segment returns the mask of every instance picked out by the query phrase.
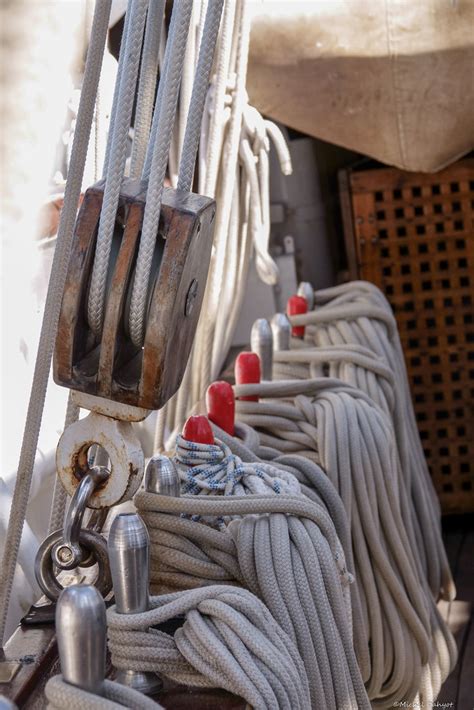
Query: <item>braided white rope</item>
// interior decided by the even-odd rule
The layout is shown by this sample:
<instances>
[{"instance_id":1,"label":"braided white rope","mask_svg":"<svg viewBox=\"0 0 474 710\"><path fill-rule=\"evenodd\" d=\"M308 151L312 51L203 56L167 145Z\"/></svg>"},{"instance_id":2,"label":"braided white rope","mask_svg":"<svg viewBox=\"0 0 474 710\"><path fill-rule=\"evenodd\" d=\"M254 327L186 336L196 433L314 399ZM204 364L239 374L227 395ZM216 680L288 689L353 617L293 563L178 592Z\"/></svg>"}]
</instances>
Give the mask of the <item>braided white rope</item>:
<instances>
[{"instance_id":1,"label":"braided white rope","mask_svg":"<svg viewBox=\"0 0 474 710\"><path fill-rule=\"evenodd\" d=\"M88 301L88 320L90 328L96 336L100 336L103 320L107 275L120 192L125 168L128 137L136 88L148 0L130 0L127 12L130 21L125 24L120 55L125 57L119 69L117 80L119 84L117 98L112 116L109 137L110 144L103 199L99 222L95 255L91 278Z\"/></svg>"},{"instance_id":2,"label":"braided white rope","mask_svg":"<svg viewBox=\"0 0 474 710\"><path fill-rule=\"evenodd\" d=\"M191 187L199 141L205 101L208 89L209 81L219 28L222 14L223 0L215 0L208 5L194 81L183 144L180 163L178 183L178 189L189 191Z\"/></svg>"},{"instance_id":3,"label":"braided white rope","mask_svg":"<svg viewBox=\"0 0 474 710\"><path fill-rule=\"evenodd\" d=\"M222 493L228 495L264 494L269 492L297 495L300 491L299 484L292 474L287 473L267 463L256 465L245 464L239 457L233 454L228 446L223 442L217 439L215 444L207 446L188 441L179 435L176 442L176 455L175 459L182 484L182 491L186 494Z\"/></svg>"},{"instance_id":4,"label":"braided white rope","mask_svg":"<svg viewBox=\"0 0 474 710\"><path fill-rule=\"evenodd\" d=\"M221 687L245 699L255 710L270 710L277 707L283 710L306 710L310 707L308 681L303 663L293 642L275 621L266 607L252 594L246 590L227 586L212 586L204 588L150 598L151 610L140 614L127 615L117 614L114 606L108 610L109 645L112 653L112 663L119 668L155 671L180 683L200 687ZM185 623L171 637L155 628L159 624L184 613Z\"/></svg>"},{"instance_id":5,"label":"braided white rope","mask_svg":"<svg viewBox=\"0 0 474 710\"><path fill-rule=\"evenodd\" d=\"M134 126L134 135L132 147L130 175L134 177L139 177L143 169L152 120L158 71L161 39L163 34L165 0L150 0L144 39L135 117Z\"/></svg>"},{"instance_id":6,"label":"braided white rope","mask_svg":"<svg viewBox=\"0 0 474 710\"><path fill-rule=\"evenodd\" d=\"M62 527L64 522L66 507L68 496L65 490L58 475L55 478L52 505L51 503L50 518L48 528L48 535ZM72 399L72 393L70 392L68 399L64 426L64 430L79 418L79 409Z\"/></svg>"},{"instance_id":7,"label":"braided white rope","mask_svg":"<svg viewBox=\"0 0 474 710\"><path fill-rule=\"evenodd\" d=\"M72 685L64 681L61 675L50 677L45 687L45 695L48 702L47 706L49 710L94 710L119 710L124 707L133 710L163 710L162 706L135 690L105 679L103 686L103 695L99 696Z\"/></svg>"},{"instance_id":8,"label":"braided white rope","mask_svg":"<svg viewBox=\"0 0 474 710\"><path fill-rule=\"evenodd\" d=\"M130 337L135 345L141 346L144 338L146 315L146 306L149 287L149 281L153 255L156 243L167 162L177 103L192 8L192 0L183 0L176 4L172 15L165 55L164 74L160 82L149 144L144 166L144 177L148 177L148 187L140 241L130 304L129 327Z\"/></svg>"},{"instance_id":9,"label":"braided white rope","mask_svg":"<svg viewBox=\"0 0 474 710\"><path fill-rule=\"evenodd\" d=\"M394 381L393 394L394 404L391 412L401 464L401 469L407 482L408 494L411 501L412 524L423 554L423 563L433 595L436 599L441 589L444 599L452 600L456 594L441 536L439 505L427 467L417 430L403 355L394 317L387 301L378 288L367 282L354 282L339 287L315 293L316 309L307 314L290 318L294 324L307 324L307 341L318 347L345 344L352 344L368 348L387 363L393 374ZM377 400L377 386L380 382L378 377L376 383L365 376L361 377L359 371L357 385ZM345 373L341 374L345 380Z\"/></svg>"},{"instance_id":10,"label":"braided white rope","mask_svg":"<svg viewBox=\"0 0 474 710\"><path fill-rule=\"evenodd\" d=\"M45 306L21 450L16 481L1 567L4 582L0 586L0 644L3 638L16 565L27 505L52 356L60 310L83 175L94 111L95 98L100 77L101 65L106 39L111 0L104 0L96 5L85 69L80 102L77 117L69 170L47 296Z\"/></svg>"},{"instance_id":11,"label":"braided white rope","mask_svg":"<svg viewBox=\"0 0 474 710\"><path fill-rule=\"evenodd\" d=\"M149 529L152 545L152 582L184 588L214 581L243 583L266 603L276 620L295 641L304 661L309 680L312 704L331 708L369 706L352 645L351 607L347 584L352 579L347 571L343 549L325 507L304 501L300 496L274 495L273 481L284 477L287 482L295 479L287 472L261 463L244 465L238 456L230 456L228 447L218 440L214 446L198 445L178 439L177 458L183 482L183 490L199 494L195 500L186 495L176 499L140 493L135 502ZM250 479L260 479L264 470L271 475L266 495L252 494ZM162 513L175 510L194 515L193 519L174 518ZM254 515L232 520L226 528L220 522L243 513ZM206 525L196 520L196 511L205 516ZM239 483L248 495L237 497ZM211 529L213 513L220 531ZM226 496L209 495L210 490ZM271 512L269 517L255 514ZM185 469L188 463L197 464Z\"/></svg>"},{"instance_id":12,"label":"braided white rope","mask_svg":"<svg viewBox=\"0 0 474 710\"><path fill-rule=\"evenodd\" d=\"M417 558L418 551L409 541L402 513L403 506L408 504L398 472L393 433L389 419L361 392L329 378L302 382L284 382L236 387L236 395L257 395L266 400L258 402L238 402L237 410L241 419L258 428L262 444L273 449L303 454L320 463L339 491L350 520L355 560L356 581L362 602L371 655L371 675L367 687L369 696L378 706L389 707L395 702L419 696L425 702L435 695L456 661L456 649L450 633L439 617Z\"/></svg>"}]
</instances>

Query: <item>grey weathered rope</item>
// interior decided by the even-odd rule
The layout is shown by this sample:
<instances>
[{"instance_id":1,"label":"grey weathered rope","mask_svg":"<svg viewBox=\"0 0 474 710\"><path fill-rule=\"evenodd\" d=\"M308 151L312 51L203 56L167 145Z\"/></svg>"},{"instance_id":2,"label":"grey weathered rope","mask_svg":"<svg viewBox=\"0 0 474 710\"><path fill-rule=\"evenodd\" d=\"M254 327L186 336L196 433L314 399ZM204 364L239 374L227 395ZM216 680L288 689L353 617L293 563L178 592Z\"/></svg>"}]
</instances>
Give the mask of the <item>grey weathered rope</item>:
<instances>
[{"instance_id":1,"label":"grey weathered rope","mask_svg":"<svg viewBox=\"0 0 474 710\"><path fill-rule=\"evenodd\" d=\"M96 336L100 336L103 320L107 278L114 230L121 186L123 181L127 152L127 140L129 131L136 88L148 0L130 0L127 12L130 16L129 23L124 24L127 32L122 41L121 53L125 57L117 78L119 82L118 96L112 121L111 139L101 212L99 222L95 254L88 297L88 320L90 328Z\"/></svg>"},{"instance_id":2,"label":"grey weathered rope","mask_svg":"<svg viewBox=\"0 0 474 710\"><path fill-rule=\"evenodd\" d=\"M176 110L193 0L182 0L174 6L165 55L163 75L160 81L150 139L144 167L144 177L148 179L147 196L130 305L129 328L130 336L134 344L140 347L143 343L150 272L157 237L163 190L170 143Z\"/></svg>"},{"instance_id":3,"label":"grey weathered rope","mask_svg":"<svg viewBox=\"0 0 474 710\"><path fill-rule=\"evenodd\" d=\"M303 663L292 641L276 622L264 604L247 590L226 586L211 586L201 589L151 597L151 610L140 614L126 615L117 614L114 607L108 610L109 644L112 654L112 661L116 667L156 671L180 683L206 687L222 687L246 699L249 704L257 710L271 710L277 707L283 710L305 709L310 708L308 682ZM186 620L172 637L152 627L183 614Z\"/></svg>"},{"instance_id":4,"label":"grey weathered rope","mask_svg":"<svg viewBox=\"0 0 474 710\"><path fill-rule=\"evenodd\" d=\"M205 100L208 88L224 0L212 0L208 5L193 86L180 163L178 181L178 189L190 192L199 142Z\"/></svg>"},{"instance_id":5,"label":"grey weathered rope","mask_svg":"<svg viewBox=\"0 0 474 710\"><path fill-rule=\"evenodd\" d=\"M103 695L99 696L72 685L64 681L61 675L50 677L45 687L45 695L48 701L48 710L119 710L124 707L133 710L163 710L162 706L133 689L108 680L104 680Z\"/></svg>"},{"instance_id":6,"label":"grey weathered rope","mask_svg":"<svg viewBox=\"0 0 474 710\"><path fill-rule=\"evenodd\" d=\"M451 668L455 661L455 649L449 632L436 617L434 604L406 534L400 508L400 489L397 485L397 467L393 452L393 433L388 419L371 402L367 395L328 378L305 382L283 382L236 387L236 395L257 395L261 398L283 397L285 401L238 402L237 409L240 418L259 428L262 443L277 449L298 452L319 462L340 492L351 520L355 560L356 580L364 606L371 642L371 676L368 686L369 697L380 707L386 707L404 698L409 689L415 697L419 690L426 701L433 689L426 678L446 677L446 667ZM433 653L433 644L443 647ZM308 397L300 395L305 386Z\"/></svg>"},{"instance_id":7,"label":"grey weathered rope","mask_svg":"<svg viewBox=\"0 0 474 710\"><path fill-rule=\"evenodd\" d=\"M411 502L412 520L410 525L423 547L423 562L433 594L436 599L440 590L444 599L454 599L455 591L441 536L439 504L429 474L419 438L411 400L403 354L393 314L387 301L379 289L370 283L359 281L315 293L316 309L305 315L291 318L292 322L307 325L307 342L317 346L335 345L341 343L361 345L370 349L388 364L394 375L394 406L392 413L402 470L406 478ZM358 380L358 386L364 387L363 380Z\"/></svg>"},{"instance_id":8,"label":"grey weathered rope","mask_svg":"<svg viewBox=\"0 0 474 710\"><path fill-rule=\"evenodd\" d=\"M152 120L157 80L161 39L163 35L165 0L150 0L144 39L141 64L134 125L134 135L132 147L130 175L134 177L139 177L143 169Z\"/></svg>"},{"instance_id":9,"label":"grey weathered rope","mask_svg":"<svg viewBox=\"0 0 474 710\"><path fill-rule=\"evenodd\" d=\"M322 506L304 502L304 498L282 495L253 495L224 497L201 495L194 499L187 495L174 499L141 492L136 498L136 504L149 529L152 542L152 581L167 585L190 586L208 584L212 581L242 583L259 596L267 605L277 621L296 642L304 660L310 683L312 707L319 702L329 708L369 706L353 650L350 617L350 604L340 580L347 576L343 552L328 514ZM243 519L233 520L226 530L220 532L198 522L162 514L173 510L212 520L212 514L228 520L228 516L247 514ZM212 459L214 447L196 446L197 469L201 470L207 452ZM325 586L321 588L321 577L313 574L320 564ZM238 563L236 574L229 561L233 556ZM254 515L271 511L270 517ZM252 465L246 475L251 476ZM309 629L305 617L311 621Z\"/></svg>"},{"instance_id":10,"label":"grey weathered rope","mask_svg":"<svg viewBox=\"0 0 474 710\"><path fill-rule=\"evenodd\" d=\"M18 470L1 568L4 581L0 588L0 644L3 638L16 565L28 500L52 356L60 310L76 216L94 111L95 97L99 81L103 54L107 33L111 0L104 0L96 5L87 56L80 102L78 111L70 164L59 228L39 341L31 392L26 419Z\"/></svg>"},{"instance_id":11,"label":"grey weathered rope","mask_svg":"<svg viewBox=\"0 0 474 710\"><path fill-rule=\"evenodd\" d=\"M63 527L67 500L68 497L66 491L61 482L59 476L55 476L53 498L50 513L50 517L48 529L49 534ZM69 393L64 426L64 430L79 418L79 408L72 399L72 392Z\"/></svg>"}]
</instances>

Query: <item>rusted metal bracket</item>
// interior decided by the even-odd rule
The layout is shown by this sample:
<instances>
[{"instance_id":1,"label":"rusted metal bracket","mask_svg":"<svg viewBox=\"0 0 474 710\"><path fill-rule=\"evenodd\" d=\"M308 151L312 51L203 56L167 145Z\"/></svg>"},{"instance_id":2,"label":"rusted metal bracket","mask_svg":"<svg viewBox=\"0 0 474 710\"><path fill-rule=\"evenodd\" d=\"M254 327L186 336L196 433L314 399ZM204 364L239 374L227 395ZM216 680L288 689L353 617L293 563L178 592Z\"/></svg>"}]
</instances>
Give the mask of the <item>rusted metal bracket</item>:
<instances>
[{"instance_id":1,"label":"rusted metal bracket","mask_svg":"<svg viewBox=\"0 0 474 710\"><path fill-rule=\"evenodd\" d=\"M56 383L83 392L137 407L157 410L176 392L183 376L191 348L202 304L212 246L215 203L213 199L165 187L155 251L153 276L148 296L148 313L144 346L138 349L128 336L127 328L129 295L133 277L146 199L146 183L126 178L121 191L113 242L103 329L100 341L94 336L87 323L86 306L104 187L102 181L87 190L77 219L72 250L62 303L54 361L54 378Z\"/></svg>"}]
</instances>

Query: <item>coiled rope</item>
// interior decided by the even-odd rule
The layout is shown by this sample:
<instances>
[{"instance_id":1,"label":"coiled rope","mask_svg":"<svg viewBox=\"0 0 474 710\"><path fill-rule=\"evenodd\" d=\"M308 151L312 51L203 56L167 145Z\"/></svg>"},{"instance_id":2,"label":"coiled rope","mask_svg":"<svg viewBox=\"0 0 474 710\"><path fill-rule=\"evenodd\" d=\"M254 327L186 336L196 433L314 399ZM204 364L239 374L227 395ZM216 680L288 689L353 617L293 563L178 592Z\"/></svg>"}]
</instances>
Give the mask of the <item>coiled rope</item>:
<instances>
[{"instance_id":1,"label":"coiled rope","mask_svg":"<svg viewBox=\"0 0 474 710\"><path fill-rule=\"evenodd\" d=\"M45 687L45 695L48 702L47 709L52 710L85 710L118 710L122 708L128 708L132 710L163 710L162 706L135 690L105 679L103 686L103 696L96 695L65 682L61 675L50 677Z\"/></svg>"},{"instance_id":2,"label":"coiled rope","mask_svg":"<svg viewBox=\"0 0 474 710\"><path fill-rule=\"evenodd\" d=\"M344 550L325 506L296 495L278 494L273 482L282 480L294 486L293 476L282 468L263 463L246 465L218 440L215 446L191 444L180 439L177 444L177 459L184 490L195 492L196 496L184 495L176 499L149 493L139 493L134 500L149 530L152 547L151 581L158 588L191 588L218 582L240 584L250 590L264 602L278 623L296 644L304 662L309 681L312 707L343 708L369 707L368 701L354 651L352 637L352 615L349 585L353 578L346 566ZM256 482L268 486L266 495L251 492ZM229 495L211 495L210 490L223 494L226 490ZM177 512L193 518L176 517ZM248 494L234 495L242 490ZM196 469L196 483L192 480Z\"/></svg>"},{"instance_id":3,"label":"coiled rope","mask_svg":"<svg viewBox=\"0 0 474 710\"><path fill-rule=\"evenodd\" d=\"M151 610L140 614L129 615L117 614L113 606L108 611L109 644L114 666L118 668L154 671L183 684L200 687L221 687L245 699L255 710L270 710L277 707L283 710L306 709L310 707L308 681L303 663L293 642L277 623L263 603L247 590L224 585L152 597L150 601ZM158 630L155 626L180 615L185 615L185 623L171 636Z\"/></svg>"},{"instance_id":4,"label":"coiled rope","mask_svg":"<svg viewBox=\"0 0 474 710\"><path fill-rule=\"evenodd\" d=\"M440 592L445 600L452 600L455 596L455 590L441 535L439 503L427 467L419 437L411 399L403 353L394 317L389 304L379 289L370 283L358 281L315 293L315 310L303 315L291 316L292 323L306 326L306 344L324 348L329 346L352 345L367 348L388 365L393 375L393 406L390 410L397 442L397 448L410 502L411 520L407 526L414 529L413 545L420 548L423 564L433 596L436 600ZM381 405L385 404L380 394L381 378L368 374L374 368L368 368L366 374L359 370L356 374L358 386ZM338 373L344 380L348 368ZM353 373L349 373L349 380L353 379Z\"/></svg>"},{"instance_id":5,"label":"coiled rope","mask_svg":"<svg viewBox=\"0 0 474 710\"><path fill-rule=\"evenodd\" d=\"M339 491L351 526L356 582L363 605L363 615L370 644L371 675L367 685L368 695L377 706L387 707L417 693L426 701L438 692L442 681L455 663L456 651L452 637L439 616L413 548L407 535L401 509L409 503L404 498L398 470L395 442L390 420L365 394L340 382L327 378L303 382L265 383L235 387L236 396L258 395L264 402L237 402L238 417L258 429L264 453L279 452L304 455L319 464Z\"/></svg>"}]
</instances>

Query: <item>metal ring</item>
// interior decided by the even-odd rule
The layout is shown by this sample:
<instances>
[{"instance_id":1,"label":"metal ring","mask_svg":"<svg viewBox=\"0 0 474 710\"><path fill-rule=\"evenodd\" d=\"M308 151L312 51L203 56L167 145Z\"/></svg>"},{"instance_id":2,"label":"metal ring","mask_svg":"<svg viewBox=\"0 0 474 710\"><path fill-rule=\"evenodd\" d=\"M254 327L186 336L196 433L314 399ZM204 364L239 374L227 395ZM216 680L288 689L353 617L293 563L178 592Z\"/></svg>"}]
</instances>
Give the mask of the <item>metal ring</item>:
<instances>
[{"instance_id":1,"label":"metal ring","mask_svg":"<svg viewBox=\"0 0 474 710\"><path fill-rule=\"evenodd\" d=\"M56 601L63 589L55 574L55 566L51 554L53 547L62 540L63 530L57 530L47 537L39 548L35 560L35 573L36 579L43 593L52 601ZM105 599L112 587L112 582L106 542L102 536L94 532L82 529L79 536L80 545L93 555L98 565L98 575L94 584Z\"/></svg>"}]
</instances>

